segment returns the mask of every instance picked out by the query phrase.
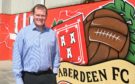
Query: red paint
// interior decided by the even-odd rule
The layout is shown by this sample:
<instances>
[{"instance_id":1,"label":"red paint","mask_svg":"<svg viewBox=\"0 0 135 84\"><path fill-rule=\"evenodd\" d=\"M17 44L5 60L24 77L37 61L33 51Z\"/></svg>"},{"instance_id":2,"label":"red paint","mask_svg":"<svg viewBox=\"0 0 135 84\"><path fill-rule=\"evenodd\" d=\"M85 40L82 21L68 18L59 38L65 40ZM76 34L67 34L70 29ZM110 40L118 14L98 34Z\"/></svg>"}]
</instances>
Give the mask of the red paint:
<instances>
[{"instance_id":1,"label":"red paint","mask_svg":"<svg viewBox=\"0 0 135 84\"><path fill-rule=\"evenodd\" d=\"M0 14L0 60L11 60L12 58L12 52L13 44L14 40L12 39L10 39L10 34L16 34L15 31L15 17L16 19L17 15L20 17L18 17L18 21L17 25L18 31L23 27L23 14L25 13L19 13L21 14ZM109 3L113 1L114 0L103 0L103 1L92 3L76 5L64 7L58 8L49 9L48 12L48 17L46 23L47 26L50 27L51 27L54 20L59 21L57 20L62 20L66 21L77 16L77 15L81 14L83 15L83 19L85 19L86 16L93 11L98 8L101 8L99 7ZM27 12L26 15L26 25L30 24L29 23L30 12ZM135 6L135 4L134 0L127 0L131 3ZM72 59L71 61L73 61Z\"/></svg>"},{"instance_id":2,"label":"red paint","mask_svg":"<svg viewBox=\"0 0 135 84\"><path fill-rule=\"evenodd\" d=\"M86 47L85 41L84 32L83 22L82 15L78 15L80 16L77 16L71 19L66 21L61 24L54 27L53 29L57 32L57 36L60 49L61 62L62 61L66 61L77 64L87 64L88 60L87 56Z\"/></svg>"}]
</instances>

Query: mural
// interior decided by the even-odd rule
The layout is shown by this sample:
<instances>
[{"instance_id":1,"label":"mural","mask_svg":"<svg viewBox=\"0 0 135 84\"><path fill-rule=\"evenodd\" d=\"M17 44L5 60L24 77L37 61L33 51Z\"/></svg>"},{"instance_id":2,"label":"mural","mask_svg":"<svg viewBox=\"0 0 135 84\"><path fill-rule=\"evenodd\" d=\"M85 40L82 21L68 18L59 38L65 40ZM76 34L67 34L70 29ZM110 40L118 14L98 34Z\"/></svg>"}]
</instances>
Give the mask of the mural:
<instances>
[{"instance_id":1,"label":"mural","mask_svg":"<svg viewBox=\"0 0 135 84\"><path fill-rule=\"evenodd\" d=\"M15 39L17 34L21 28L26 26L26 25L30 24L31 20L32 22L29 11L28 13L18 14L11 15L5 14L0 14L0 60L11 60L12 58L12 53L13 43Z\"/></svg>"},{"instance_id":2,"label":"mural","mask_svg":"<svg viewBox=\"0 0 135 84\"><path fill-rule=\"evenodd\" d=\"M57 33L57 37L59 42L58 42L60 47L61 61L67 61L72 63L79 64L84 65L82 64L87 64L88 61L85 42L83 26L83 22L82 15L80 15L76 16L76 17L62 23L63 24L58 25L53 28ZM78 52L75 52L76 51Z\"/></svg>"},{"instance_id":3,"label":"mural","mask_svg":"<svg viewBox=\"0 0 135 84\"><path fill-rule=\"evenodd\" d=\"M85 4L76 5L65 7L49 9L48 12L48 17L46 22L48 27L52 27L53 30L56 31L60 50L61 58L61 63L57 77L58 84L89 84L87 83L96 84L109 84L107 83L116 84L134 84L135 78L135 46L135 4L134 0L106 0L98 2ZM32 18L29 11L28 13L17 14L13 15L6 15L0 14L0 60L12 59L12 51L13 43L17 34L19 30L32 22Z\"/></svg>"},{"instance_id":4,"label":"mural","mask_svg":"<svg viewBox=\"0 0 135 84\"><path fill-rule=\"evenodd\" d=\"M122 83L133 84L135 80L135 73L131 71L135 70L134 63L135 65L134 47L135 27L134 22L135 24L135 18L134 16L135 12L134 7L129 1L119 0L113 0L115 1L110 1L110 2L100 6L99 8L97 4L96 3L97 8L93 8L93 10L86 9L84 10L88 12L85 16L84 12L80 11L81 9L75 14L71 16L66 19L58 19L56 22L54 19L53 27L54 25L53 29L57 32L57 37L58 37L61 54L61 66L59 70L58 79L58 83L61 84L84 84L93 83L91 84L100 83L117 83L121 84ZM82 53L81 57L79 56L81 55L76 56L75 52L76 53L78 54L82 52L84 53L88 52L84 56ZM85 58L87 58L85 60L81 59L85 62L77 63L80 62L80 58ZM83 44L84 49L80 48L83 42ZM79 36L81 40L81 42L78 42ZM128 68L124 66L130 66L132 67ZM82 30L78 33L77 30ZM81 65L86 65L84 66L79 66ZM83 18L83 21L80 20ZM67 15L69 14L71 13L67 13ZM82 22L83 26L81 24ZM74 60L77 59L79 60ZM69 64L72 63L74 64Z\"/></svg>"}]
</instances>

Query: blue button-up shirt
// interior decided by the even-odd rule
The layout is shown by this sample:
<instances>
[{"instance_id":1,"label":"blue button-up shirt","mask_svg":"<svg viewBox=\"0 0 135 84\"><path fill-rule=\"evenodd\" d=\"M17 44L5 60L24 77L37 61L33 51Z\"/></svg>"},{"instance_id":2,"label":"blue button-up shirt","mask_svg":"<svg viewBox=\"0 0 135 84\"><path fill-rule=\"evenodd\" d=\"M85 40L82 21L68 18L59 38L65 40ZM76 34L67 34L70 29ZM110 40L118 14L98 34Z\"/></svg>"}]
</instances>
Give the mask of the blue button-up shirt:
<instances>
[{"instance_id":1,"label":"blue button-up shirt","mask_svg":"<svg viewBox=\"0 0 135 84\"><path fill-rule=\"evenodd\" d=\"M16 83L19 84L23 84L22 77L22 73L20 72L25 71L32 72L45 71L49 69L50 68L52 69L54 73L57 73L60 63L59 52L57 41L55 33L52 29L45 27L43 32L40 32L36 27L34 23L22 29L17 35L17 37L14 44L13 55L13 71L16 79Z\"/></svg>"}]
</instances>

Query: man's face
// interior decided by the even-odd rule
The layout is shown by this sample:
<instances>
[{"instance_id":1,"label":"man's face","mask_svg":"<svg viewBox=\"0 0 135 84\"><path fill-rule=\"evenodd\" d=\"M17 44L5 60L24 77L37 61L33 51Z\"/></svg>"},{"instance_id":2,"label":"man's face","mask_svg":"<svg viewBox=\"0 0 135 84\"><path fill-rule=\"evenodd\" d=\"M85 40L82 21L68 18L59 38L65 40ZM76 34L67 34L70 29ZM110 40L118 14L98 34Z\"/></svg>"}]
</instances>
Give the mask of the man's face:
<instances>
[{"instance_id":1,"label":"man's face","mask_svg":"<svg viewBox=\"0 0 135 84\"><path fill-rule=\"evenodd\" d=\"M44 26L46 18L46 10L44 9L40 9L36 8L34 14L33 13L33 18L34 22L37 27L42 28Z\"/></svg>"}]
</instances>

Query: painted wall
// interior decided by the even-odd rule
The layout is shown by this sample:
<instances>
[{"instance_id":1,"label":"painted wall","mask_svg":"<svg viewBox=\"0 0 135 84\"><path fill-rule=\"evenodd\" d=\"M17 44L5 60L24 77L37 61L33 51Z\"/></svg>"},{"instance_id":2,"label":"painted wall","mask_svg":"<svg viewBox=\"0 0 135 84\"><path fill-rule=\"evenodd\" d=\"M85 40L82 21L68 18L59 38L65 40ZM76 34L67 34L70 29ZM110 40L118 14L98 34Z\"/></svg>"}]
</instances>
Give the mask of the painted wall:
<instances>
[{"instance_id":1,"label":"painted wall","mask_svg":"<svg viewBox=\"0 0 135 84\"><path fill-rule=\"evenodd\" d=\"M1 44L0 48L1 52L0 50L0 60L7 60L12 59L12 48L13 42L15 39L16 35L22 27L24 27L30 23L28 22L31 22L32 21L30 17L30 13L28 12L22 12L24 13L13 14L0 14L0 22L1 20L0 27L0 46ZM47 26L51 27L55 18L56 21L59 19L55 17L59 17L59 15L60 14L63 14L61 15L65 14L64 16L64 18L68 18L65 16L67 11L68 12L70 12L71 8L73 12L73 10L75 11L77 10L76 6L75 8L71 6L69 6L69 10L64 10L63 8L60 12L59 10L60 13L58 14L58 11L55 11L56 15L54 17L54 13L53 9L50 9L49 12L48 18L49 17L47 21ZM9 1L9 2L6 0L4 0L3 4L2 4L5 10L9 10L4 12L11 13L11 12L13 13L14 9L13 11L9 9L11 8L8 7L10 7L9 5L15 4L14 0L13 2ZM75 14L71 12L71 16L73 14ZM16 7L13 7L10 9L14 8ZM61 9L60 7L58 10ZM72 5L75 6L77 5ZM37 3L36 1L35 3ZM80 10L82 10L81 8ZM83 10L85 10L84 8Z\"/></svg>"},{"instance_id":2,"label":"painted wall","mask_svg":"<svg viewBox=\"0 0 135 84\"><path fill-rule=\"evenodd\" d=\"M135 53L135 20L134 13L135 9L135 4L134 0L108 0L94 3L74 5L70 6L57 8L48 10L48 17L46 23L48 27L52 27L56 32L60 49L61 59L61 64L57 78L58 84L85 84L90 84L88 83L94 84L101 83L106 84L110 83L111 84L134 84L135 78ZM0 60L7 60L12 59L12 50L14 41L17 34L21 28L27 26L31 21L30 12L24 12L26 13L12 14L0 14ZM61 25L58 21L62 21ZM108 10L104 10L104 8L107 9ZM87 40L89 41L87 44ZM129 45L126 44L129 43Z\"/></svg>"}]
</instances>

